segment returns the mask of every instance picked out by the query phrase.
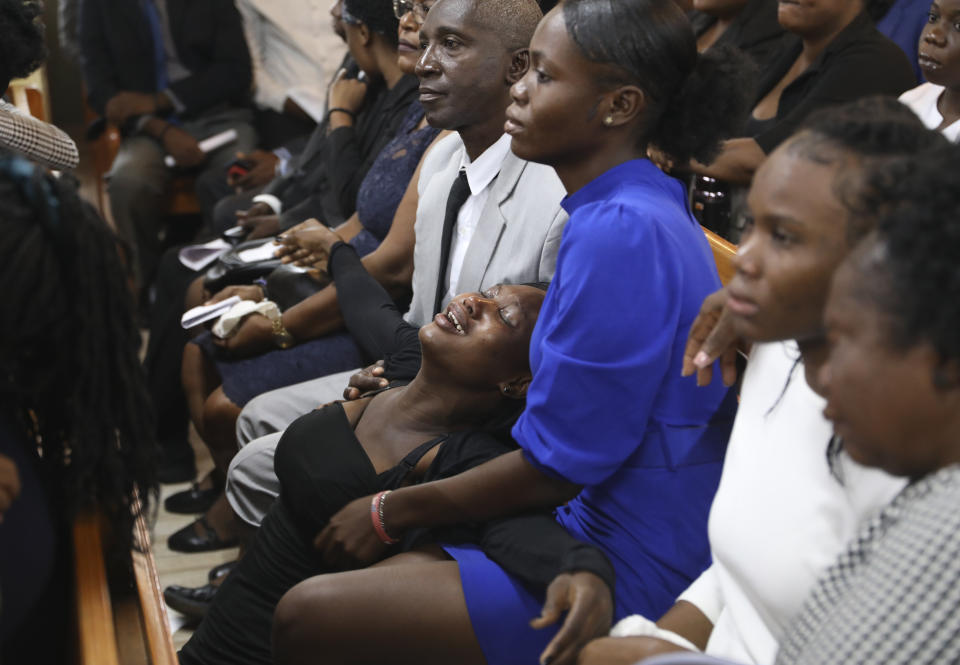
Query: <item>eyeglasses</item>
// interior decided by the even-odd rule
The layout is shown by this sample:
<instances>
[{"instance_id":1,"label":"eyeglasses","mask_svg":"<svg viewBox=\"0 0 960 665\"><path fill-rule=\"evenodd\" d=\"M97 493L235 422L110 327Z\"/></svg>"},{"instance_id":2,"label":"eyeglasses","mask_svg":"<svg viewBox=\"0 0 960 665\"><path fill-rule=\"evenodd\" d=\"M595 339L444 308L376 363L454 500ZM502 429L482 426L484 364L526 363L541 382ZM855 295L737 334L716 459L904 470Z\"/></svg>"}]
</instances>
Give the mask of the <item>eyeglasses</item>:
<instances>
[{"instance_id":1,"label":"eyeglasses","mask_svg":"<svg viewBox=\"0 0 960 665\"><path fill-rule=\"evenodd\" d=\"M423 23L429 10L429 6L424 3L413 0L393 0L393 9L395 17L399 20L406 14L412 12L418 22Z\"/></svg>"}]
</instances>

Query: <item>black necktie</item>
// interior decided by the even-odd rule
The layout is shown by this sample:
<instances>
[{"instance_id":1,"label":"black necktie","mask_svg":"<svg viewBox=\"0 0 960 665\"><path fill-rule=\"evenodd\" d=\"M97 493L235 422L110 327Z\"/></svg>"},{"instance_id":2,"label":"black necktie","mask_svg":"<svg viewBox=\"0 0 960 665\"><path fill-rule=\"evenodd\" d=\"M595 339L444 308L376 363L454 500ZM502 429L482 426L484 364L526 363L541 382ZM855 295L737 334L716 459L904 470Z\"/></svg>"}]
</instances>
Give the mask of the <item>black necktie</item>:
<instances>
[{"instance_id":1,"label":"black necktie","mask_svg":"<svg viewBox=\"0 0 960 665\"><path fill-rule=\"evenodd\" d=\"M446 277L449 260L453 230L456 224L460 209L471 194L465 170L461 169L457 177L454 181L447 199L440 251L440 260L435 299L434 314L438 313L447 290L447 282Z\"/></svg>"}]
</instances>

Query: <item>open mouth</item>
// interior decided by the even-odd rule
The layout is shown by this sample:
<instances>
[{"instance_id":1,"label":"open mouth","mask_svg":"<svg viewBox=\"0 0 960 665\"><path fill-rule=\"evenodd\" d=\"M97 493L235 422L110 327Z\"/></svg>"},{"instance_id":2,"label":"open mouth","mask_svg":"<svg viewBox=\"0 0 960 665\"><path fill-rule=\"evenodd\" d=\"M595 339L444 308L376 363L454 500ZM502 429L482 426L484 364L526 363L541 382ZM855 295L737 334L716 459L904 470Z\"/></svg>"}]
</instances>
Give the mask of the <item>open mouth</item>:
<instances>
[{"instance_id":1,"label":"open mouth","mask_svg":"<svg viewBox=\"0 0 960 665\"><path fill-rule=\"evenodd\" d=\"M922 69L937 69L943 65L940 61L925 53L920 53L918 56L918 63Z\"/></svg>"},{"instance_id":2,"label":"open mouth","mask_svg":"<svg viewBox=\"0 0 960 665\"><path fill-rule=\"evenodd\" d=\"M463 327L460 323L456 316L453 312L448 310L446 314L447 318L455 327L459 334L465 334L465 331Z\"/></svg>"}]
</instances>

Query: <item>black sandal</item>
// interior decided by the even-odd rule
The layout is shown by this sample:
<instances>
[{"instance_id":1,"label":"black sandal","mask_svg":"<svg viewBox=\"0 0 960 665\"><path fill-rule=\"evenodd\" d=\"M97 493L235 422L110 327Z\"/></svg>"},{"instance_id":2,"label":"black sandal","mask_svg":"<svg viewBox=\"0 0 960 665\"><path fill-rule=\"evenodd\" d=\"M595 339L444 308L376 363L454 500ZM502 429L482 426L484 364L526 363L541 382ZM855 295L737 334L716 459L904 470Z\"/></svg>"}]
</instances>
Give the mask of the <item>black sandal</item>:
<instances>
[{"instance_id":1,"label":"black sandal","mask_svg":"<svg viewBox=\"0 0 960 665\"><path fill-rule=\"evenodd\" d=\"M205 516L201 516L196 520L172 534L168 538L168 548L173 551L184 552L203 552L212 551L234 547L238 544L237 539L221 539L214 528L210 525ZM200 525L202 533L198 535L195 525Z\"/></svg>"}]
</instances>

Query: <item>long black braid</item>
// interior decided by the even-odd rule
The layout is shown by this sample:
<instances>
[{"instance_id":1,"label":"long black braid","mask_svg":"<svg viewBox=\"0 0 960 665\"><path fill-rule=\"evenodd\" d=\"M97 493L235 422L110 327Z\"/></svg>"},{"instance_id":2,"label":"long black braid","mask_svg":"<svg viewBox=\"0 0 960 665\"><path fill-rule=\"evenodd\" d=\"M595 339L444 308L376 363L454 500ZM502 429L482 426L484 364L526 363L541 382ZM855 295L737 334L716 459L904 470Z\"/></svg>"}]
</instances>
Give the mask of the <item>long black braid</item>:
<instances>
[{"instance_id":1,"label":"long black braid","mask_svg":"<svg viewBox=\"0 0 960 665\"><path fill-rule=\"evenodd\" d=\"M82 201L74 190L24 159L0 153L0 281L5 295L2 306L4 322L0 327L0 408L31 440L60 489L66 519L82 508L99 507L116 528L116 547L127 549L131 546L134 489L138 487L144 511L156 492L154 419L138 355L141 339L135 322L132 298L114 234L89 204Z\"/></svg>"}]
</instances>

